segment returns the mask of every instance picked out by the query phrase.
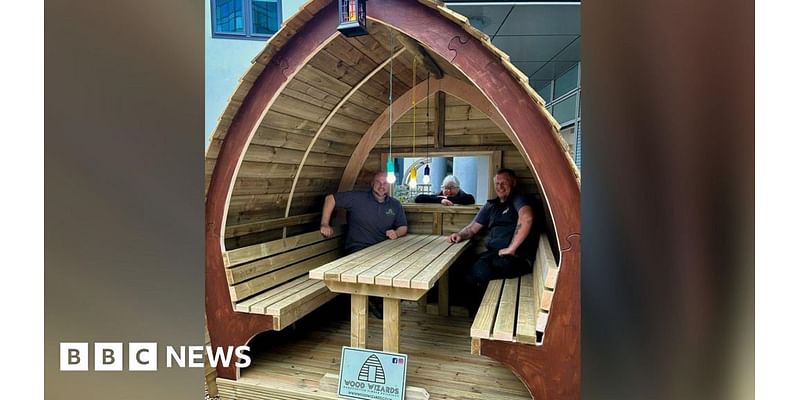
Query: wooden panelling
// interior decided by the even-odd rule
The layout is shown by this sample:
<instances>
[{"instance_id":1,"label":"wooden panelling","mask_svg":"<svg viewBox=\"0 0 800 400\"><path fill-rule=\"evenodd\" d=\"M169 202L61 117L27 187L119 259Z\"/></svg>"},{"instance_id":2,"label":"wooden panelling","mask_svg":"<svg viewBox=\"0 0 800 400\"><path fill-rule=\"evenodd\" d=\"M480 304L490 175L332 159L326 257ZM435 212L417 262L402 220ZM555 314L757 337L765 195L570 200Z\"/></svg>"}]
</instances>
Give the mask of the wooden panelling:
<instances>
[{"instance_id":1,"label":"wooden panelling","mask_svg":"<svg viewBox=\"0 0 800 400\"><path fill-rule=\"evenodd\" d=\"M501 134L469 134L471 135L446 136L445 141L448 146L473 146L480 147L489 145L489 146L510 144L508 138Z\"/></svg>"},{"instance_id":2,"label":"wooden panelling","mask_svg":"<svg viewBox=\"0 0 800 400\"><path fill-rule=\"evenodd\" d=\"M298 160L302 159L304 152L302 151L276 147L251 144L245 156L245 161L254 162L284 164L295 166L298 164ZM323 153L310 153L306 159L306 165L311 166L321 166L344 167L348 161L348 157L341 156Z\"/></svg>"},{"instance_id":3,"label":"wooden panelling","mask_svg":"<svg viewBox=\"0 0 800 400\"><path fill-rule=\"evenodd\" d=\"M297 170L297 165L267 163L261 162L255 162L243 161L239 171L239 177L258 178L293 178ZM334 168L319 166L306 166L303 170L305 176L311 176L316 178L337 179L341 178L342 168Z\"/></svg>"},{"instance_id":4,"label":"wooden panelling","mask_svg":"<svg viewBox=\"0 0 800 400\"><path fill-rule=\"evenodd\" d=\"M307 64L300 70L295 79L317 88L329 94L336 96L337 98L341 98L349 91L352 86L340 81L320 70L313 65Z\"/></svg>"},{"instance_id":5,"label":"wooden panelling","mask_svg":"<svg viewBox=\"0 0 800 400\"><path fill-rule=\"evenodd\" d=\"M275 200L270 203L258 203L254 202L250 204L244 205L237 201L237 204L229 209L228 217L226 221L227 224L238 224L253 223L265 220L279 218L285 215L285 208L289 197L285 194L275 195ZM293 205L300 207L307 207L316 208L316 211L321 210L325 193L314 193L308 196L296 196L293 200ZM264 195L268 197L273 195Z\"/></svg>"},{"instance_id":6,"label":"wooden panelling","mask_svg":"<svg viewBox=\"0 0 800 400\"><path fill-rule=\"evenodd\" d=\"M317 105L323 108L330 110L337 104L339 98L310 85L297 79L291 81L287 87L283 90L282 94L300 100Z\"/></svg>"},{"instance_id":7,"label":"wooden panelling","mask_svg":"<svg viewBox=\"0 0 800 400\"><path fill-rule=\"evenodd\" d=\"M470 223L474 218L477 213L476 211L475 214L443 214L442 219L442 229L443 233L448 235L452 233L457 232Z\"/></svg>"},{"instance_id":8,"label":"wooden panelling","mask_svg":"<svg viewBox=\"0 0 800 400\"><path fill-rule=\"evenodd\" d=\"M301 151L305 151L310 142L311 136L305 136L300 132L290 132L272 128L266 131L262 131L263 127L257 133L251 143L262 145L286 148ZM349 157L355 145L322 139L318 139L315 143L314 152L330 154Z\"/></svg>"}]
</instances>

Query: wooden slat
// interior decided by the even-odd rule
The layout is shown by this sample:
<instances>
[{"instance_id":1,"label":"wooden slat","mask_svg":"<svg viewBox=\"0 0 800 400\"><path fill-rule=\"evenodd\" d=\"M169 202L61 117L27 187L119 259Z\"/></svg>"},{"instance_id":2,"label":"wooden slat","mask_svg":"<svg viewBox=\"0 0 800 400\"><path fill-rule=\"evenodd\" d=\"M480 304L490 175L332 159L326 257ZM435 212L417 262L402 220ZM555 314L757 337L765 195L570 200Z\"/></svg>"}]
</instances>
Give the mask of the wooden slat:
<instances>
[{"instance_id":1,"label":"wooden slat","mask_svg":"<svg viewBox=\"0 0 800 400\"><path fill-rule=\"evenodd\" d=\"M537 319L536 326L536 330L543 333L545 330L548 320L549 317L549 313L541 311L538 316Z\"/></svg>"},{"instance_id":2,"label":"wooden slat","mask_svg":"<svg viewBox=\"0 0 800 400\"><path fill-rule=\"evenodd\" d=\"M335 259L339 256L339 251L332 251L298 263L271 273L265 274L258 277L230 287L230 294L233 301L238 301L248 297L293 278L306 273L310 270L318 266Z\"/></svg>"},{"instance_id":3,"label":"wooden slat","mask_svg":"<svg viewBox=\"0 0 800 400\"><path fill-rule=\"evenodd\" d=\"M435 236L429 235L421 236L402 251L395 254L394 258L384 260L376 264L372 267L360 273L358 277L358 283L375 284L375 277L399 261L417 252L419 248L434 240Z\"/></svg>"},{"instance_id":4,"label":"wooden slat","mask_svg":"<svg viewBox=\"0 0 800 400\"><path fill-rule=\"evenodd\" d=\"M389 245L388 240L374 245L355 253L348 255L309 271L309 276L313 279L334 279L338 280L339 275L350 268L352 268L351 262L358 259L360 257L373 254L378 254Z\"/></svg>"},{"instance_id":5,"label":"wooden slat","mask_svg":"<svg viewBox=\"0 0 800 400\"><path fill-rule=\"evenodd\" d=\"M390 352L399 352L399 334L400 312L400 300L391 298L383 298L383 351Z\"/></svg>"},{"instance_id":6,"label":"wooden slat","mask_svg":"<svg viewBox=\"0 0 800 400\"><path fill-rule=\"evenodd\" d=\"M519 295L519 302L516 329L516 341L532 344L536 342L536 318L539 307L539 298L534 294L533 273L524 275L520 278Z\"/></svg>"},{"instance_id":7,"label":"wooden slat","mask_svg":"<svg viewBox=\"0 0 800 400\"><path fill-rule=\"evenodd\" d=\"M431 214L435 213L452 214L465 214L474 216L479 210L482 207L478 205L456 205L448 207L442 207L436 204L427 204L422 203L418 204L403 204L404 211L407 213L427 213Z\"/></svg>"},{"instance_id":8,"label":"wooden slat","mask_svg":"<svg viewBox=\"0 0 800 400\"><path fill-rule=\"evenodd\" d=\"M547 236L543 234L540 241L538 252L541 252L542 256L542 264L544 276L544 287L550 289L555 289L558 275L558 267L555 261Z\"/></svg>"},{"instance_id":9,"label":"wooden slat","mask_svg":"<svg viewBox=\"0 0 800 400\"><path fill-rule=\"evenodd\" d=\"M398 262L375 277L375 285L394 286L394 279L415 263L420 263L425 261L430 262L429 252L433 250L430 246L439 241L435 238L423 247L417 252ZM415 273L408 277L409 283L412 276L417 274Z\"/></svg>"},{"instance_id":10,"label":"wooden slat","mask_svg":"<svg viewBox=\"0 0 800 400\"><path fill-rule=\"evenodd\" d=\"M549 311L551 306L554 293L554 291L549 289L545 289L541 298L541 309L546 310L544 311Z\"/></svg>"},{"instance_id":11,"label":"wooden slat","mask_svg":"<svg viewBox=\"0 0 800 400\"><path fill-rule=\"evenodd\" d=\"M243 224L225 227L226 237L237 236L258 232L266 231L272 229L281 228L308 223L314 221L319 220L321 213L312 213L308 214L298 215L285 218L280 218Z\"/></svg>"},{"instance_id":12,"label":"wooden slat","mask_svg":"<svg viewBox=\"0 0 800 400\"><path fill-rule=\"evenodd\" d=\"M278 147L260 145L251 143L248 147L244 160L251 162L256 162L276 164L285 164L293 166L297 165L297 161L304 157L304 151ZM344 167L350 158L332 154L314 152L307 155L305 164L311 166L329 167L327 166Z\"/></svg>"},{"instance_id":13,"label":"wooden slat","mask_svg":"<svg viewBox=\"0 0 800 400\"><path fill-rule=\"evenodd\" d=\"M344 282L357 283L360 274L371 268L376 263L380 263L384 261L397 262L399 258L396 254L401 253L409 247L413 247L421 238L417 236L408 236L394 240L394 245L386 249L377 255L373 255L368 258L362 258L348 262L353 263L353 267L343 272L339 276L339 281Z\"/></svg>"},{"instance_id":14,"label":"wooden slat","mask_svg":"<svg viewBox=\"0 0 800 400\"><path fill-rule=\"evenodd\" d=\"M442 213L437 211L438 212L434 212L433 217L432 229L432 233L438 235L443 235L443 215Z\"/></svg>"},{"instance_id":15,"label":"wooden slat","mask_svg":"<svg viewBox=\"0 0 800 400\"><path fill-rule=\"evenodd\" d=\"M412 288L411 283L416 276L428 268L436 268L437 278L441 275L441 268L447 260L437 260L435 259L452 246L445 237L440 237L419 250L425 256L418 259L392 278L392 287ZM426 290L431 288L432 286L417 288Z\"/></svg>"},{"instance_id":16,"label":"wooden slat","mask_svg":"<svg viewBox=\"0 0 800 400\"><path fill-rule=\"evenodd\" d=\"M519 278L504 279L503 290L498 309L496 320L492 334L493 339L510 341L513 339L517 308L517 298L519 283Z\"/></svg>"},{"instance_id":17,"label":"wooden slat","mask_svg":"<svg viewBox=\"0 0 800 400\"><path fill-rule=\"evenodd\" d=\"M273 326L275 330L281 330L288 326L309 313L315 310L322 305L335 298L337 294L329 291L326 291L314 297L306 300L300 301L282 309L280 314L276 316L273 316Z\"/></svg>"},{"instance_id":18,"label":"wooden slat","mask_svg":"<svg viewBox=\"0 0 800 400\"><path fill-rule=\"evenodd\" d=\"M492 332L502 289L503 280L492 280L489 283L477 313L470 330L470 337L489 339Z\"/></svg>"},{"instance_id":19,"label":"wooden slat","mask_svg":"<svg viewBox=\"0 0 800 400\"><path fill-rule=\"evenodd\" d=\"M322 241L272 256L244 264L234 266L226 270L226 274L229 284L234 285L280 269L287 266L309 258L316 255L340 248L344 239L340 236L335 238Z\"/></svg>"},{"instance_id":20,"label":"wooden slat","mask_svg":"<svg viewBox=\"0 0 800 400\"><path fill-rule=\"evenodd\" d=\"M294 293L312 285L317 280L311 280L306 276L302 276L269 290L260 293L245 300L236 303L235 310L241 312L247 312L265 314L267 309L270 305L287 297Z\"/></svg>"},{"instance_id":21,"label":"wooden slat","mask_svg":"<svg viewBox=\"0 0 800 400\"><path fill-rule=\"evenodd\" d=\"M443 215L442 222L442 235L448 235L452 233L460 231L463 227L467 225L474 219L475 214L447 214Z\"/></svg>"},{"instance_id":22,"label":"wooden slat","mask_svg":"<svg viewBox=\"0 0 800 400\"><path fill-rule=\"evenodd\" d=\"M439 279L438 284L438 301L439 315L444 316L449 316L449 272L445 272Z\"/></svg>"},{"instance_id":23,"label":"wooden slat","mask_svg":"<svg viewBox=\"0 0 800 400\"><path fill-rule=\"evenodd\" d=\"M351 338L350 343L352 347L362 348L366 348L368 322L367 324L367 303L368 297L363 295L353 294L351 296Z\"/></svg>"},{"instance_id":24,"label":"wooden slat","mask_svg":"<svg viewBox=\"0 0 800 400\"><path fill-rule=\"evenodd\" d=\"M236 265L288 251L300 247L326 240L326 238L317 231L297 235L277 240L228 251L223 254L224 267L229 268ZM335 226L333 238L341 236L343 230L341 226Z\"/></svg>"},{"instance_id":25,"label":"wooden slat","mask_svg":"<svg viewBox=\"0 0 800 400\"><path fill-rule=\"evenodd\" d=\"M411 279L410 288L428 289L432 288L434 284L447 270L447 269L467 247L470 241L462 241L462 242L450 245L434 262L429 265L422 271ZM445 243L449 243L445 237L439 236Z\"/></svg>"},{"instance_id":26,"label":"wooden slat","mask_svg":"<svg viewBox=\"0 0 800 400\"><path fill-rule=\"evenodd\" d=\"M296 291L289 296L284 298L279 301L267 306L266 313L270 315L282 315L293 305L297 303L301 303L305 300L313 298L322 293L329 292L323 282L307 279L314 283L300 290Z\"/></svg>"},{"instance_id":27,"label":"wooden slat","mask_svg":"<svg viewBox=\"0 0 800 400\"><path fill-rule=\"evenodd\" d=\"M363 264L365 260L371 260L377 257L382 257L388 251L395 247L412 239L414 236L406 236L395 240L385 240L360 251L353 253L342 259L336 261L334 268L328 269L324 272L324 280L332 280L341 281L341 274L346 272Z\"/></svg>"},{"instance_id":28,"label":"wooden slat","mask_svg":"<svg viewBox=\"0 0 800 400\"><path fill-rule=\"evenodd\" d=\"M333 281L326 281L325 283L331 291L338 293L356 294L369 296L393 298L407 300L418 301L420 297L427 293L427 290L421 289L416 289L401 287L383 286L379 285Z\"/></svg>"}]
</instances>

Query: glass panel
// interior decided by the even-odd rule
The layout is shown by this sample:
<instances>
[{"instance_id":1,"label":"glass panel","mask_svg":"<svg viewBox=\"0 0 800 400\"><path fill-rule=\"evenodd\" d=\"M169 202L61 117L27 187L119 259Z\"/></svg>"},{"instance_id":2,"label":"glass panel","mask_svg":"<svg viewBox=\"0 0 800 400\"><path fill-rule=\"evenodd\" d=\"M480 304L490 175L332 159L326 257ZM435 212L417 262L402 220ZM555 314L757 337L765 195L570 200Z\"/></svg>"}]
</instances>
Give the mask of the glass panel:
<instances>
[{"instance_id":1,"label":"glass panel","mask_svg":"<svg viewBox=\"0 0 800 400\"><path fill-rule=\"evenodd\" d=\"M549 82L549 83L542 87L542 89L538 92L541 97L543 98L546 103L548 103L553 100L550 97L551 93L552 81Z\"/></svg>"},{"instance_id":2,"label":"glass panel","mask_svg":"<svg viewBox=\"0 0 800 400\"><path fill-rule=\"evenodd\" d=\"M220 33L244 33L244 21L243 4L242 0L217 0L215 3L215 32Z\"/></svg>"},{"instance_id":3,"label":"glass panel","mask_svg":"<svg viewBox=\"0 0 800 400\"><path fill-rule=\"evenodd\" d=\"M556 120L561 124L566 122L576 120L576 114L577 96L573 95L558 103L553 106L553 115Z\"/></svg>"},{"instance_id":4,"label":"glass panel","mask_svg":"<svg viewBox=\"0 0 800 400\"><path fill-rule=\"evenodd\" d=\"M253 34L258 34L269 35L275 33L279 29L280 23L279 12L280 2L277 0L252 0L253 30Z\"/></svg>"},{"instance_id":5,"label":"glass panel","mask_svg":"<svg viewBox=\"0 0 800 400\"><path fill-rule=\"evenodd\" d=\"M578 69L576 63L572 68L555 80L554 100L574 89L577 88L578 82Z\"/></svg>"},{"instance_id":6,"label":"glass panel","mask_svg":"<svg viewBox=\"0 0 800 400\"><path fill-rule=\"evenodd\" d=\"M442 181L448 175L453 175L460 181L460 189L476 198L477 205L485 203L488 197L493 195L489 190L493 172L491 168L491 157L483 155L473 156L399 158L395 170L398 179L394 189L394 197L405 203L413 203L418 194L438 194L442 189ZM409 184L412 178L410 173L412 166L416 166L416 188ZM424 180L424 172L425 166L429 166L430 176L430 182L426 184Z\"/></svg>"}]
</instances>

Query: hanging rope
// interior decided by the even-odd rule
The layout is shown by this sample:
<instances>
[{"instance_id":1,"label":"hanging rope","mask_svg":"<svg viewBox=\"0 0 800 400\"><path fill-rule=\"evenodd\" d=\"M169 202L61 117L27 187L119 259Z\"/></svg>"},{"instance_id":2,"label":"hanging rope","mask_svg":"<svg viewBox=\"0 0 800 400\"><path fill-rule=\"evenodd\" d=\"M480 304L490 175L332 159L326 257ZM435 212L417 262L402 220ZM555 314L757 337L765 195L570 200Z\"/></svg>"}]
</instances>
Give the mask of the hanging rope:
<instances>
[{"instance_id":1,"label":"hanging rope","mask_svg":"<svg viewBox=\"0 0 800 400\"><path fill-rule=\"evenodd\" d=\"M416 57L414 57L412 64L412 111L413 109L412 118L412 153L415 158L415 141L416 119L416 94L415 96L416 91L414 89L416 85L415 83L416 73Z\"/></svg>"}]
</instances>

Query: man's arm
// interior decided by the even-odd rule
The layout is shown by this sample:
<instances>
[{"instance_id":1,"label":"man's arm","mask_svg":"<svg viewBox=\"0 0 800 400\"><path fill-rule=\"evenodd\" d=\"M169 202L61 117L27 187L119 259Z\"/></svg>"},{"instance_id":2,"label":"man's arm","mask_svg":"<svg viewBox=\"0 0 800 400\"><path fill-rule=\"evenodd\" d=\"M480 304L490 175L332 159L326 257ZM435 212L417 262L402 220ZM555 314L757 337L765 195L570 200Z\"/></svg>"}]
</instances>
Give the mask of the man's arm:
<instances>
[{"instance_id":1,"label":"man's arm","mask_svg":"<svg viewBox=\"0 0 800 400\"><path fill-rule=\"evenodd\" d=\"M395 229L391 229L387 231L386 232L386 236L393 240L401 237L406 235L408 230L406 224Z\"/></svg>"},{"instance_id":2,"label":"man's arm","mask_svg":"<svg viewBox=\"0 0 800 400\"><path fill-rule=\"evenodd\" d=\"M320 227L320 232L325 238L332 236L333 230L330 225L330 221L333 211L335 207L335 200L334 195L330 194L325 197L322 213Z\"/></svg>"},{"instance_id":3,"label":"man's arm","mask_svg":"<svg viewBox=\"0 0 800 400\"><path fill-rule=\"evenodd\" d=\"M388 238L393 240L406 235L408 230L407 227L407 219L403 208L398 201L396 204L396 215L394 224L398 228L387 230L385 233Z\"/></svg>"},{"instance_id":4,"label":"man's arm","mask_svg":"<svg viewBox=\"0 0 800 400\"><path fill-rule=\"evenodd\" d=\"M515 255L517 250L522 244L530 233L533 221L533 213L531 207L526 205L518 210L518 223L513 237L508 247L503 249L499 250L498 254L501 256L510 255Z\"/></svg>"},{"instance_id":5,"label":"man's arm","mask_svg":"<svg viewBox=\"0 0 800 400\"><path fill-rule=\"evenodd\" d=\"M469 224L456 233L451 234L447 239L452 243L457 243L461 241L470 239L480 232L483 227L483 225L474 221Z\"/></svg>"}]
</instances>

